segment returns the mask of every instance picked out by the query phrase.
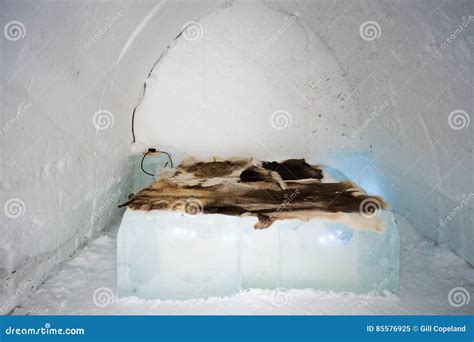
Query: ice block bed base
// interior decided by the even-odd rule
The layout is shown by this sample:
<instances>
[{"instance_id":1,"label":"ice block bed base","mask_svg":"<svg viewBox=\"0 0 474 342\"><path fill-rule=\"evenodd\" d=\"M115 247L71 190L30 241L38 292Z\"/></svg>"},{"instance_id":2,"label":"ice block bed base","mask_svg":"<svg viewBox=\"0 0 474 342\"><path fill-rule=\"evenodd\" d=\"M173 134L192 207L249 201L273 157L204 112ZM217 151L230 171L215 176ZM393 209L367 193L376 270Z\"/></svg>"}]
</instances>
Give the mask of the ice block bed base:
<instances>
[{"instance_id":1,"label":"ice block bed base","mask_svg":"<svg viewBox=\"0 0 474 342\"><path fill-rule=\"evenodd\" d=\"M254 229L260 219L255 216L242 216L208 213L190 214L186 212L171 210L135 210L129 207L125 213L118 233L118 293L120 297L133 296L148 299L180 299L201 298L230 295L249 288L307 288L332 291L348 291L356 293L381 293L385 291L396 292L398 288L399 250L399 240L394 218L390 211L383 209L378 211L377 218L382 224L382 230L362 229L334 220L318 217L303 221L298 218L277 219L267 229ZM347 178L332 168L324 168L324 173L331 182L341 182Z\"/></svg>"},{"instance_id":2,"label":"ice block bed base","mask_svg":"<svg viewBox=\"0 0 474 342\"><path fill-rule=\"evenodd\" d=\"M310 288L318 290L343 291L362 293L390 291L395 293L398 287L399 239L394 219L390 211L380 208L375 213L359 211L359 206L368 199L384 202L378 197L369 196L340 173L332 168L306 164L303 160L292 160L282 163L248 160L199 162L186 160L175 170L162 172L156 182L131 198L121 224L118 236L118 296L135 296L148 299L186 299L230 295L249 288ZM298 198L292 196L296 191Z\"/></svg>"},{"instance_id":3,"label":"ice block bed base","mask_svg":"<svg viewBox=\"0 0 474 342\"><path fill-rule=\"evenodd\" d=\"M278 221L270 229L256 230L253 226L258 220L254 217L238 217L218 214L194 215L170 211L135 211L127 209L118 234L118 296L135 296L147 299L186 299L230 295L249 288L310 288L319 290L346 291L357 293L380 292L384 290L394 292L398 289L399 241L392 213L384 210L379 214L387 225L384 233L356 230L340 224L315 220L304 222L297 219Z\"/></svg>"}]
</instances>

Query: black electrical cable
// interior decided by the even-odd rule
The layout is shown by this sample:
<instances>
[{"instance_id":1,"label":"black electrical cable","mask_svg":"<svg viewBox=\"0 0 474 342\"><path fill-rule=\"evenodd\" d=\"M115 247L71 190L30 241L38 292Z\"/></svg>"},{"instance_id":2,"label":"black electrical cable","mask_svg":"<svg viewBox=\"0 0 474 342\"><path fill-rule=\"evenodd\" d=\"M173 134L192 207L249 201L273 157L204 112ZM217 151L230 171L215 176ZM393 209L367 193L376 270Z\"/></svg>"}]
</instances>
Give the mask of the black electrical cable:
<instances>
[{"instance_id":1,"label":"black electrical cable","mask_svg":"<svg viewBox=\"0 0 474 342\"><path fill-rule=\"evenodd\" d=\"M155 176L155 175L146 171L143 167L143 163L146 156L150 153L152 152L149 151L145 153L142 158L141 163L141 169L144 173L153 177Z\"/></svg>"},{"instance_id":2,"label":"black electrical cable","mask_svg":"<svg viewBox=\"0 0 474 342\"><path fill-rule=\"evenodd\" d=\"M135 115L137 107L136 106L134 110L133 110L131 126L132 135L133 139L133 143L137 142L136 141L135 135L134 126Z\"/></svg>"},{"instance_id":3,"label":"black electrical cable","mask_svg":"<svg viewBox=\"0 0 474 342\"><path fill-rule=\"evenodd\" d=\"M144 169L143 164L145 159L148 154L157 152L160 153L166 154L169 160L169 161L171 168L174 168L174 165L171 157L169 153L164 151L157 151L154 149L149 149L143 156L141 162L141 169L144 173L153 177L156 176L153 174L148 172ZM168 164L168 162L165 162L167 163L164 166L165 168Z\"/></svg>"},{"instance_id":4,"label":"black electrical cable","mask_svg":"<svg viewBox=\"0 0 474 342\"><path fill-rule=\"evenodd\" d=\"M143 87L142 95L139 101L135 107L132 114L131 123L131 130L134 144L136 142L135 129L135 118L137 109L144 97L146 92L147 85L145 80ZM164 151L157 151L154 149L149 149L149 151L145 153L141 161L141 168L144 173L149 175L154 177L154 175L144 170L143 165L144 159L149 153L156 152L162 153L167 155L172 169L174 168L172 159L169 153ZM170 47L169 44L166 49L161 54L155 62L150 70L148 74L147 79L151 77L154 69L159 62L166 54ZM180 33L176 36L175 40L179 38L183 34L184 30L183 28ZM168 166L168 161L164 166L164 167Z\"/></svg>"},{"instance_id":5,"label":"black electrical cable","mask_svg":"<svg viewBox=\"0 0 474 342\"><path fill-rule=\"evenodd\" d=\"M173 168L174 168L172 159L169 153L164 151L158 151L156 152L162 153L167 155L172 169ZM165 168L167 166L168 162L165 164Z\"/></svg>"},{"instance_id":6,"label":"black electrical cable","mask_svg":"<svg viewBox=\"0 0 474 342\"><path fill-rule=\"evenodd\" d=\"M133 141L134 144L136 142L134 122L135 121L135 117L136 111L139 105L143 99L145 95L147 86L146 81L145 81L143 85L143 90L141 98L138 103L135 107L132 114L131 126ZM163 54L155 61L155 62L148 75L147 78L151 78L150 77L155 67L160 59L162 58Z\"/></svg>"},{"instance_id":7,"label":"black electrical cable","mask_svg":"<svg viewBox=\"0 0 474 342\"><path fill-rule=\"evenodd\" d=\"M135 143L136 142L135 131L134 123L136 111L139 105L143 99L145 95L146 91L146 85L147 87L146 80L143 85L143 90L141 98L138 103L135 107L133 111L132 118L131 127L133 139L133 143ZM167 53L171 45L170 43L154 63L148 74L147 79L150 78L153 71L159 62ZM183 33L185 28L183 28L180 32L174 39L176 41ZM166 152L161 152L164 153Z\"/></svg>"}]
</instances>

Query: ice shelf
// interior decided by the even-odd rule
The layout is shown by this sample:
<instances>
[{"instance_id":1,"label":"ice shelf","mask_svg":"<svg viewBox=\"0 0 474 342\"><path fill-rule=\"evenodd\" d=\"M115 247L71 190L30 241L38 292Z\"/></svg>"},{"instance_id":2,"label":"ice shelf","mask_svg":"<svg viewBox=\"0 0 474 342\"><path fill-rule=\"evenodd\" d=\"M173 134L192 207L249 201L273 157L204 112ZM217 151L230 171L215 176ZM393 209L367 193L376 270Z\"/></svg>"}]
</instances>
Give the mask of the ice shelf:
<instances>
[{"instance_id":1,"label":"ice shelf","mask_svg":"<svg viewBox=\"0 0 474 342\"><path fill-rule=\"evenodd\" d=\"M192 215L176 211L145 211L126 209L118 235L118 296L135 296L148 299L186 299L230 295L249 288L310 288L320 290L345 291L381 294L385 291L396 292L398 288L399 266L399 238L392 212L381 209L378 214L384 223L385 231L381 233L351 228L342 224L314 219L306 222L295 219L277 221L267 229L257 230L253 228L258 218L230 216L218 214L204 214ZM346 178L334 169L326 168L332 179L339 181Z\"/></svg>"}]
</instances>

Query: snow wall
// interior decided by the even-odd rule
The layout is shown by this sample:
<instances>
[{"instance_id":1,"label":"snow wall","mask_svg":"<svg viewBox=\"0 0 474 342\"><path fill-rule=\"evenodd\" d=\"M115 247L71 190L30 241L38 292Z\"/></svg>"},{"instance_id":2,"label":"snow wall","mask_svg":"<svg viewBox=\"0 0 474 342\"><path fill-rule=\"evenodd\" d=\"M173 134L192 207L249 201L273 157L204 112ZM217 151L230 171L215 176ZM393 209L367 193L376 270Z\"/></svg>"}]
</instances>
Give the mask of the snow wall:
<instances>
[{"instance_id":1,"label":"snow wall","mask_svg":"<svg viewBox=\"0 0 474 342\"><path fill-rule=\"evenodd\" d=\"M94 233L119 220L121 213L115 206L130 193L127 158L131 150L131 115L137 103L134 153L151 146L171 151L178 159L185 155L247 155L270 159L301 157L335 166L373 193L381 194L402 214L429 237L438 242L449 243L456 252L474 265L472 210L472 127L469 123L473 108L473 76L474 14L472 1L373 2L367 1L224 2L63 3L2 1L1 6L1 64L1 202L3 206L0 236L0 310L7 313L42 282L58 264L69 256ZM142 99L145 78L147 87Z\"/></svg>"}]
</instances>

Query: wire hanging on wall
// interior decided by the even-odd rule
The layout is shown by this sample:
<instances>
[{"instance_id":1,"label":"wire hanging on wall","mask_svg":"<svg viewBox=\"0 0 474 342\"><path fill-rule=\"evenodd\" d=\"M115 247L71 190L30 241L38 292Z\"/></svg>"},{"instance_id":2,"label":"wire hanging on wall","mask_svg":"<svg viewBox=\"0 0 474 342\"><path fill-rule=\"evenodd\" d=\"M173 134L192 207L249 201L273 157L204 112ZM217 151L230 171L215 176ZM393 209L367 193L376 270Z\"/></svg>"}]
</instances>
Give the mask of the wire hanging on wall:
<instances>
[{"instance_id":1,"label":"wire hanging on wall","mask_svg":"<svg viewBox=\"0 0 474 342\"><path fill-rule=\"evenodd\" d=\"M135 118L137 109L140 104L145 97L146 89L147 85L145 80L143 87L142 95L140 99L134 109L132 114L131 125L131 130L134 144L136 142L135 129ZM142 171L146 174L154 177L154 175L146 171L143 166L143 163L146 157L150 153L157 152L162 153L167 155L169 160L169 164L171 168L174 168L173 162L171 156L168 152L164 151L159 151L151 147L144 155L141 161L141 167ZM150 78L156 66L159 62L167 53L171 45L168 45L166 49L160 55L153 65L148 74L147 79ZM180 33L175 37L175 41L183 34L184 30L183 28ZM164 167L168 166L168 161L164 166Z\"/></svg>"},{"instance_id":2,"label":"wire hanging on wall","mask_svg":"<svg viewBox=\"0 0 474 342\"><path fill-rule=\"evenodd\" d=\"M144 97L146 92L146 80L143 86L143 90L142 95L138 103L135 107L132 114L131 125L131 130L134 144L136 142L135 129L135 118L137 109ZM158 151L153 148L149 148L148 152L145 153L141 161L141 170L146 174L154 177L155 175L146 171L143 166L143 163L146 157L150 153L159 152L167 155L168 157L171 168L173 168L173 162L171 157L169 153L165 151ZM150 77L155 67L161 59L165 54L167 50L165 50L155 62L153 66L150 70L148 74L147 79ZM169 166L167 161L164 166L165 167Z\"/></svg>"},{"instance_id":3,"label":"wire hanging on wall","mask_svg":"<svg viewBox=\"0 0 474 342\"><path fill-rule=\"evenodd\" d=\"M132 132L133 142L134 144L136 142L135 131L134 123L136 111L138 107L143 99L145 95L147 86L145 81L143 86L143 90L142 95L140 99L134 109L132 115L132 119L131 128ZM155 62L150 70L146 79L150 78L156 66L159 62L167 53L171 45L168 45L164 51L163 51ZM184 30L184 29L175 37L175 41L183 34ZM165 153L167 152L163 152L161 153Z\"/></svg>"},{"instance_id":4,"label":"wire hanging on wall","mask_svg":"<svg viewBox=\"0 0 474 342\"><path fill-rule=\"evenodd\" d=\"M174 168L173 162L171 157L169 153L165 151L157 151L156 149L152 148L150 148L143 156L141 160L141 164L140 165L141 169L144 173L153 177L156 175L145 170L143 164L145 159L148 154L153 153L161 153L167 155L168 159L164 166L165 169L168 165L169 164L171 168Z\"/></svg>"}]
</instances>

